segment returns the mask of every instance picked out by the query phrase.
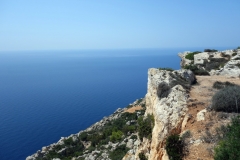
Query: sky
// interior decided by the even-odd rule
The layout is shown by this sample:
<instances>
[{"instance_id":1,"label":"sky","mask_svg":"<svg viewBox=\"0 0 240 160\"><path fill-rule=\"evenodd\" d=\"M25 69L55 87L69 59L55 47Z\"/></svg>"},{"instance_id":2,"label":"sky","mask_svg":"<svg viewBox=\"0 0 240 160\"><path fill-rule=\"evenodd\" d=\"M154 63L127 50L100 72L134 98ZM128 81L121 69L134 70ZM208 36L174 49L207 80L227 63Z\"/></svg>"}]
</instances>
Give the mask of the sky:
<instances>
[{"instance_id":1,"label":"sky","mask_svg":"<svg viewBox=\"0 0 240 160\"><path fill-rule=\"evenodd\" d=\"M234 0L162 0L20 0L0 0L0 51L40 50L70 50L93 49L123 49L158 48L195 47L206 47L210 48L215 47L236 46L240 46L240 0Z\"/></svg>"}]
</instances>

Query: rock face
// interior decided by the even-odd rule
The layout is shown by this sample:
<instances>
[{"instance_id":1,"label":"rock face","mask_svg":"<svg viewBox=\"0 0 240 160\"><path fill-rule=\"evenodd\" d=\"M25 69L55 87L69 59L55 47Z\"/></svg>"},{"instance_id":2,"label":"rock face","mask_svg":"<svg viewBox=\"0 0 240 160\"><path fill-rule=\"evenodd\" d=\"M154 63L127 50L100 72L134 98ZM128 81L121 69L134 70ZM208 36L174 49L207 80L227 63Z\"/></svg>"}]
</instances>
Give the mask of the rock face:
<instances>
[{"instance_id":1,"label":"rock face","mask_svg":"<svg viewBox=\"0 0 240 160\"><path fill-rule=\"evenodd\" d=\"M139 160L138 154L143 153L147 156L149 160L168 160L168 156L164 148L164 141L170 133L180 133L181 131L183 118L187 112L187 99L188 97L187 90L180 85L175 82L183 80L187 84L191 84L195 82L195 77L193 73L189 70L169 71L152 68L148 70L148 88L147 93L145 97L146 103L146 108L145 117L149 114L155 115L154 116L155 123L152 134L152 139L143 138L143 141L137 145L133 145L134 150L132 148L122 160ZM163 84L163 83L169 86L168 94L164 98L159 98L159 85Z\"/></svg>"},{"instance_id":2,"label":"rock face","mask_svg":"<svg viewBox=\"0 0 240 160\"><path fill-rule=\"evenodd\" d=\"M159 98L158 91L158 86L164 82L169 85L175 80L175 76L181 77L181 78L186 80L189 83L193 83L195 80L194 75L191 71L183 70L173 72L151 68L148 72L148 90L146 96L146 109L145 116L148 114L153 114L155 121L155 125L153 129L151 142L143 142L136 153L144 152L148 151L146 155L147 155L149 160L156 160L167 159L166 152L164 148L164 141L169 134L174 132L179 133L181 132L181 124L185 115L187 111L187 101L188 95L186 90L182 86L178 84L172 87L169 92L167 96L163 98Z\"/></svg>"}]
</instances>

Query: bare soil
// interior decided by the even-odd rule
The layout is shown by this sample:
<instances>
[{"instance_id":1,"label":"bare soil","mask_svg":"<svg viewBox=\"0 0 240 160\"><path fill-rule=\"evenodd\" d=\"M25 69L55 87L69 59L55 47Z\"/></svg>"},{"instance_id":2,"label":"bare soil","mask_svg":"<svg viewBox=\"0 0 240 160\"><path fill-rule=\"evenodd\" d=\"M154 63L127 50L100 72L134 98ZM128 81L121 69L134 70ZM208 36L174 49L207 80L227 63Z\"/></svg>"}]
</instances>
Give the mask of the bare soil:
<instances>
[{"instance_id":1,"label":"bare soil","mask_svg":"<svg viewBox=\"0 0 240 160\"><path fill-rule=\"evenodd\" d=\"M201 121L197 121L196 117L198 112L208 107L211 103L211 99L217 90L212 87L214 82L217 81L225 82L228 81L240 85L240 79L231 77L221 76L197 76L197 84L193 85L190 93L190 97L188 103L188 114L191 115L183 131L190 130L192 136L186 140L187 142L188 153L184 159L187 160L213 160L213 150L216 145L216 142L207 143L202 140L205 135L206 137L206 131L208 131L212 134L216 134L215 130L216 128L229 123L231 118L231 114L215 112L216 111L210 111L206 112L205 116L205 120ZM201 140L201 143L191 143L197 140ZM226 114L228 116L222 116Z\"/></svg>"}]
</instances>

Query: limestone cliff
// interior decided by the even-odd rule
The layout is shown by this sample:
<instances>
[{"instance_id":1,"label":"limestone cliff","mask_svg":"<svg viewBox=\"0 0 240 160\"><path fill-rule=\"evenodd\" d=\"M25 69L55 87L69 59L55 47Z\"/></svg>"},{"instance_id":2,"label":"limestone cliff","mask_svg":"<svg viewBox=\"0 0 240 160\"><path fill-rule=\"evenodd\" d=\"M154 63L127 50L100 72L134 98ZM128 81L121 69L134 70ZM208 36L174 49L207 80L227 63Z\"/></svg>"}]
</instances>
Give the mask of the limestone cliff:
<instances>
[{"instance_id":1,"label":"limestone cliff","mask_svg":"<svg viewBox=\"0 0 240 160\"><path fill-rule=\"evenodd\" d=\"M145 116L148 114L152 114L154 117L155 123L152 134L152 140L145 139L144 138L142 142L134 153L131 149L128 153L124 158L124 160L131 160L138 159L138 154L142 152L147 156L149 160L158 160L167 159L166 150L165 152L164 145L166 137L172 133L177 133L178 135L181 131L182 122L188 110L187 105L188 94L187 91L192 83L195 81L195 77L193 73L189 70L169 71L152 68L148 70L148 88L147 93L145 97L146 101L146 109ZM168 92L163 98L161 95L161 84L165 84L168 89L163 92Z\"/></svg>"}]
</instances>

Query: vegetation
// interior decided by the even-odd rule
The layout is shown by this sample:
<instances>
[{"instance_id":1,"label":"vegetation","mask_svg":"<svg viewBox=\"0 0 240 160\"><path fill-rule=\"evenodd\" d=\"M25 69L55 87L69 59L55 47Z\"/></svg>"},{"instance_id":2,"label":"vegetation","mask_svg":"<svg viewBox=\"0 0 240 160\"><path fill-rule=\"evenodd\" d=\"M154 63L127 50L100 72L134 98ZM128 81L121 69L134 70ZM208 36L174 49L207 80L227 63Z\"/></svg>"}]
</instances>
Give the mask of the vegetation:
<instances>
[{"instance_id":1,"label":"vegetation","mask_svg":"<svg viewBox=\"0 0 240 160\"><path fill-rule=\"evenodd\" d=\"M114 142L118 141L122 139L123 132L122 132L119 130L115 132L113 131L111 136L110 139L113 143Z\"/></svg>"},{"instance_id":2,"label":"vegetation","mask_svg":"<svg viewBox=\"0 0 240 160\"><path fill-rule=\"evenodd\" d=\"M192 71L195 75L209 75L209 74L206 70L200 69L195 65L191 64L190 65L186 65L185 64L184 69L188 69Z\"/></svg>"},{"instance_id":3,"label":"vegetation","mask_svg":"<svg viewBox=\"0 0 240 160\"><path fill-rule=\"evenodd\" d=\"M231 55L234 56L238 55L237 54L237 52L235 52Z\"/></svg>"},{"instance_id":4,"label":"vegetation","mask_svg":"<svg viewBox=\"0 0 240 160\"><path fill-rule=\"evenodd\" d=\"M154 126L154 117L153 115L149 115L149 113L145 119L144 118L143 116L142 116L138 118L138 133L140 140L143 140L143 137L150 139L151 139L152 135L152 130Z\"/></svg>"},{"instance_id":5,"label":"vegetation","mask_svg":"<svg viewBox=\"0 0 240 160\"><path fill-rule=\"evenodd\" d=\"M160 99L163 98L164 98L168 96L171 88L170 87L166 82L161 82L158 86L157 90L157 94Z\"/></svg>"},{"instance_id":6,"label":"vegetation","mask_svg":"<svg viewBox=\"0 0 240 160\"><path fill-rule=\"evenodd\" d=\"M109 158L112 160L119 160L123 158L129 149L129 148L126 147L126 145L121 145L117 147L114 151L110 153Z\"/></svg>"},{"instance_id":7,"label":"vegetation","mask_svg":"<svg viewBox=\"0 0 240 160\"><path fill-rule=\"evenodd\" d=\"M170 74L172 78L175 78L171 81L170 86L171 88L177 85L181 85L184 89L189 90L191 87L191 82L186 80L186 79L177 74L174 74L172 73Z\"/></svg>"},{"instance_id":8,"label":"vegetation","mask_svg":"<svg viewBox=\"0 0 240 160\"><path fill-rule=\"evenodd\" d=\"M231 112L239 112L240 104L240 86L229 86L220 90L216 93L215 94L212 98L212 109L216 111Z\"/></svg>"},{"instance_id":9,"label":"vegetation","mask_svg":"<svg viewBox=\"0 0 240 160\"><path fill-rule=\"evenodd\" d=\"M237 49L240 49L240 46L238 46Z\"/></svg>"},{"instance_id":10,"label":"vegetation","mask_svg":"<svg viewBox=\"0 0 240 160\"><path fill-rule=\"evenodd\" d=\"M159 68L157 69L161 70L174 71L174 69L166 67L167 68Z\"/></svg>"},{"instance_id":11,"label":"vegetation","mask_svg":"<svg viewBox=\"0 0 240 160\"><path fill-rule=\"evenodd\" d=\"M194 60L194 55L202 52L198 51L195 51L195 52L188 53L185 57L185 58L190 60Z\"/></svg>"},{"instance_id":12,"label":"vegetation","mask_svg":"<svg viewBox=\"0 0 240 160\"><path fill-rule=\"evenodd\" d=\"M174 134L167 137L166 143L166 147L165 147L170 160L181 160L183 157L184 156L183 151L183 147L184 147L181 139L178 134Z\"/></svg>"},{"instance_id":13,"label":"vegetation","mask_svg":"<svg viewBox=\"0 0 240 160\"><path fill-rule=\"evenodd\" d=\"M63 145L57 145L50 151L46 155L46 157L41 158L44 160L56 158L65 159L70 159L73 157L77 157L83 155L83 151L85 153L90 153L96 149L100 150L100 147L104 144L108 144L109 140L115 143L120 142L130 133L135 133L137 130L137 120L139 116L144 114L145 110L139 110L138 113L130 113L126 112L121 114L119 118L112 120L107 123L102 127L91 131L86 132L86 131L81 133L77 138L77 140L73 139L74 138L69 138L65 140ZM110 153L111 160L112 159L121 159L126 153L129 149L124 145L122 145L117 147L114 151L108 153ZM92 143L91 144L91 146L87 148L84 147L83 142L83 141ZM137 135L133 135L132 138L137 139ZM127 125L127 122L131 122L129 123Z\"/></svg>"},{"instance_id":14,"label":"vegetation","mask_svg":"<svg viewBox=\"0 0 240 160\"><path fill-rule=\"evenodd\" d=\"M138 153L140 154L138 155L140 160L147 160L147 158L143 152L140 152L142 153Z\"/></svg>"},{"instance_id":15,"label":"vegetation","mask_svg":"<svg viewBox=\"0 0 240 160\"><path fill-rule=\"evenodd\" d=\"M240 137L240 116L233 118L231 124L226 127L225 128L225 133L222 140L220 141L215 149L215 153L214 158L216 160L239 160L240 158Z\"/></svg>"},{"instance_id":16,"label":"vegetation","mask_svg":"<svg viewBox=\"0 0 240 160\"><path fill-rule=\"evenodd\" d=\"M204 49L204 52L218 52L218 50L214 49Z\"/></svg>"},{"instance_id":17,"label":"vegetation","mask_svg":"<svg viewBox=\"0 0 240 160\"><path fill-rule=\"evenodd\" d=\"M227 81L225 82L216 81L215 83L214 81L213 88L218 89L222 89L229 86L234 86L235 84Z\"/></svg>"}]
</instances>

